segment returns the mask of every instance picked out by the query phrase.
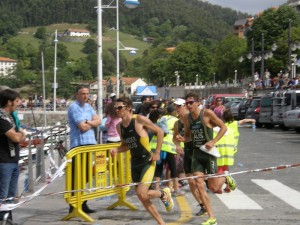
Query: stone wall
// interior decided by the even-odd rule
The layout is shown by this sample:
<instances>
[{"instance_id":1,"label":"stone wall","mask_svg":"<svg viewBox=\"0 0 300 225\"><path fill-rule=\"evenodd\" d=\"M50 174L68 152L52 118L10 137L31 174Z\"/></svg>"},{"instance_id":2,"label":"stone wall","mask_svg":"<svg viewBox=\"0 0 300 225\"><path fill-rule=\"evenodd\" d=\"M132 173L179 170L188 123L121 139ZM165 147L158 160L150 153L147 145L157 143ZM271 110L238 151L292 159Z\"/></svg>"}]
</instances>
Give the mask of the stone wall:
<instances>
[{"instance_id":1,"label":"stone wall","mask_svg":"<svg viewBox=\"0 0 300 225\"><path fill-rule=\"evenodd\" d=\"M46 126L52 126L60 122L62 125L67 123L67 111L55 111L57 112L50 111L46 111L45 113L42 111L18 111L18 114L22 124L26 126L34 128L37 127L44 127L44 119L46 115Z\"/></svg>"}]
</instances>

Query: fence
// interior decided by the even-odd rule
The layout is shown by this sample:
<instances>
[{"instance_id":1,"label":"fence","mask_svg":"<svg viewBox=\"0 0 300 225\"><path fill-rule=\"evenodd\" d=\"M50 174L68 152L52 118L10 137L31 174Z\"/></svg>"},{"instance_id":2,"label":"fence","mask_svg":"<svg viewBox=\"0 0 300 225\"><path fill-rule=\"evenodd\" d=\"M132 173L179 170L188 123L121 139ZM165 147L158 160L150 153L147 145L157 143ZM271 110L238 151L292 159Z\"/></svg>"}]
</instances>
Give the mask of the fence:
<instances>
[{"instance_id":1,"label":"fence","mask_svg":"<svg viewBox=\"0 0 300 225\"><path fill-rule=\"evenodd\" d=\"M118 200L106 209L112 209L118 206L125 206L135 211L137 208L126 200L126 194L130 188L129 186L122 187L122 184L127 184L131 182L130 161L130 155L129 151L119 154L115 157L111 157L109 152L111 148L118 147L120 144L107 144L103 145L92 145L77 147L68 152L66 156L67 160L66 173L66 193L64 196L68 204L72 205L74 210L61 220L68 220L74 217L80 217L86 221L93 222L93 219L82 210L82 202L89 200L118 194Z\"/></svg>"},{"instance_id":2,"label":"fence","mask_svg":"<svg viewBox=\"0 0 300 225\"><path fill-rule=\"evenodd\" d=\"M67 126L55 126L40 130L31 130L32 132L27 135L27 139L23 142L20 143L20 162L28 167L27 175L24 181L24 190L33 193L34 191L34 184L36 180L46 181L47 176L51 176L55 171L62 163L63 157L68 149L67 148L61 149L63 148L58 149L59 143L60 145L63 141L66 145L69 141L69 134ZM30 128L22 127L25 129L30 130ZM56 151L63 151L61 152L54 152Z\"/></svg>"}]
</instances>

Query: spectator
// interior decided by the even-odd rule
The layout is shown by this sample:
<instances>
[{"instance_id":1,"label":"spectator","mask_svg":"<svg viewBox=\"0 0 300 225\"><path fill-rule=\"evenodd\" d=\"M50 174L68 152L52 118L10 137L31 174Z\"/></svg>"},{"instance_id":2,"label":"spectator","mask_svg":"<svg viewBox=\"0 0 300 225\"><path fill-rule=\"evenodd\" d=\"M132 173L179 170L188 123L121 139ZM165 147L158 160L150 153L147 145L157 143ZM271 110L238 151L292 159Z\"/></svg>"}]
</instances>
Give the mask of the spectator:
<instances>
[{"instance_id":1,"label":"spectator","mask_svg":"<svg viewBox=\"0 0 300 225\"><path fill-rule=\"evenodd\" d=\"M121 118L118 117L116 111L114 107L114 101L107 106L105 113L107 117L106 124L105 122L105 126L107 129L107 133L108 137L107 139L107 143L111 143L120 142L120 137L116 129L117 124L120 122L121 122Z\"/></svg>"},{"instance_id":2,"label":"spectator","mask_svg":"<svg viewBox=\"0 0 300 225\"><path fill-rule=\"evenodd\" d=\"M68 108L68 121L70 128L70 142L71 140L70 147L71 149L79 146L92 145L96 143L94 128L98 127L101 123L100 119L93 109L91 105L87 103L89 96L89 87L86 85L79 85L76 89L75 95L76 99ZM91 209L87 206L87 201L86 200L82 205L82 210L87 213L92 213L96 211ZM73 175L75 172L75 159L72 162L72 167ZM72 189L74 189L74 183L72 183ZM70 212L74 209L70 206ZM87 167L92 166L87 163ZM74 177L72 179L74 182ZM88 174L85 175L88 177Z\"/></svg>"},{"instance_id":3,"label":"spectator","mask_svg":"<svg viewBox=\"0 0 300 225\"><path fill-rule=\"evenodd\" d=\"M16 118L13 117L13 114L20 103L20 96L17 92L7 89L0 92L0 147L1 145L0 152L0 204L10 203L14 201L11 199L6 200L4 199L17 197L16 196L18 186L19 168L18 162L19 160L19 150L20 152L19 142L25 140L26 135L24 131L20 129L18 124ZM8 222L13 225L12 220L13 220L11 211L0 211L0 221L3 221L5 213L8 213Z\"/></svg>"}]
</instances>

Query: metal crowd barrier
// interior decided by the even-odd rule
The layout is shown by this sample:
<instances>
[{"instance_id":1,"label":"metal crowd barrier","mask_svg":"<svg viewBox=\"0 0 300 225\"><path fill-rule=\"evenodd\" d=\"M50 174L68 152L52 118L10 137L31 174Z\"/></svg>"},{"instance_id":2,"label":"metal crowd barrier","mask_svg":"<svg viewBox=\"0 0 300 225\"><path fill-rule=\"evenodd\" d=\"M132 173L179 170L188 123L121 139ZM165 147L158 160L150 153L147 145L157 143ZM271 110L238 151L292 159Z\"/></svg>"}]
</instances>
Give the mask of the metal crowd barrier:
<instances>
[{"instance_id":1,"label":"metal crowd barrier","mask_svg":"<svg viewBox=\"0 0 300 225\"><path fill-rule=\"evenodd\" d=\"M74 217L79 217L86 221L93 222L94 220L82 210L82 202L89 200L114 195L118 195L118 200L113 204L106 209L113 209L118 206L125 206L133 210L137 210L137 208L126 200L126 193L130 190L130 186L123 186L121 185L131 183L130 157L130 153L129 151L118 154L112 158L109 152L111 148L119 147L119 143L116 144L94 145L83 146L74 148L66 154L67 161L66 172L66 193L64 197L67 203L74 207L72 211L61 220L68 220ZM91 189L95 189L87 191L84 189Z\"/></svg>"},{"instance_id":2,"label":"metal crowd barrier","mask_svg":"<svg viewBox=\"0 0 300 225\"><path fill-rule=\"evenodd\" d=\"M58 126L53 126L40 131L36 130L30 134L27 134L26 141L20 143L21 151L21 161L28 166L28 181L25 182L26 184L25 190L31 193L35 192L34 191L34 184L37 179L43 182L46 182L47 175L46 174L46 167L54 168L55 166L59 167L62 162L62 154L55 154L54 155L55 151L59 151L57 148L57 143L62 140L65 144L69 142L69 133L67 127L60 125L56 125ZM45 151L48 156L57 156L57 158L52 160L52 162L46 162ZM56 171L50 171L53 173ZM69 149L65 149L66 151Z\"/></svg>"}]
</instances>

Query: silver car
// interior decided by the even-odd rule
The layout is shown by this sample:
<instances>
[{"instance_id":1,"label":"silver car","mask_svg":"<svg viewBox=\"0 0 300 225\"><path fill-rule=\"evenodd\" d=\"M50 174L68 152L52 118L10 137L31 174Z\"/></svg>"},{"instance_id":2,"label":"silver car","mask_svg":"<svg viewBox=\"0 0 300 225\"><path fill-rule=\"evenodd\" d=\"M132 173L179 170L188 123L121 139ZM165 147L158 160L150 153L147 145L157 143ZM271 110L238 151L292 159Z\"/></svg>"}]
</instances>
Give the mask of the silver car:
<instances>
[{"instance_id":1,"label":"silver car","mask_svg":"<svg viewBox=\"0 0 300 225\"><path fill-rule=\"evenodd\" d=\"M284 114L283 121L285 126L290 128L294 128L298 134L299 132L300 134L300 108L296 108L296 109L288 111L287 110Z\"/></svg>"}]
</instances>

